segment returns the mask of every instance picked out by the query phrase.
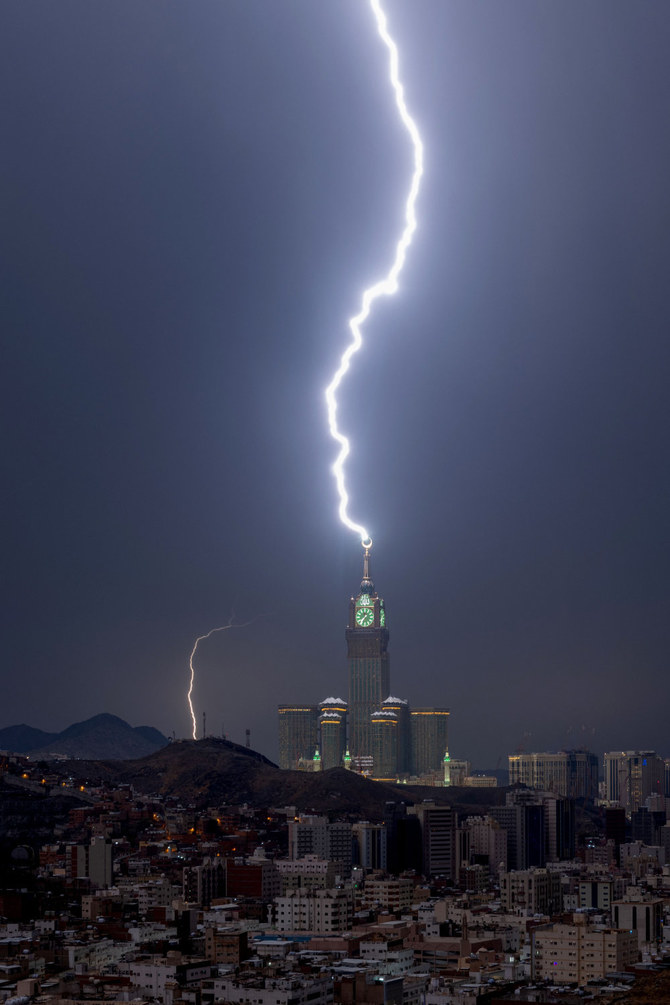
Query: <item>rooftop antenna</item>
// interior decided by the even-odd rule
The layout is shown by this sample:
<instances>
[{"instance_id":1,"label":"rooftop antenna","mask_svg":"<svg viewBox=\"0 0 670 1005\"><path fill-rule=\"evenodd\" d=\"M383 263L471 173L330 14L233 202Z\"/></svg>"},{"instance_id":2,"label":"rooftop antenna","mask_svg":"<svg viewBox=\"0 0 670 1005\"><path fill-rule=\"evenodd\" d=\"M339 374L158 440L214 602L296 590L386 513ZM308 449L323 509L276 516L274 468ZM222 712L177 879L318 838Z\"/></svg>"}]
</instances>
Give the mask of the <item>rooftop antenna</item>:
<instances>
[{"instance_id":1,"label":"rooftop antenna","mask_svg":"<svg viewBox=\"0 0 670 1005\"><path fill-rule=\"evenodd\" d=\"M246 747L250 749L250 730L248 727L245 731L246 739Z\"/></svg>"}]
</instances>

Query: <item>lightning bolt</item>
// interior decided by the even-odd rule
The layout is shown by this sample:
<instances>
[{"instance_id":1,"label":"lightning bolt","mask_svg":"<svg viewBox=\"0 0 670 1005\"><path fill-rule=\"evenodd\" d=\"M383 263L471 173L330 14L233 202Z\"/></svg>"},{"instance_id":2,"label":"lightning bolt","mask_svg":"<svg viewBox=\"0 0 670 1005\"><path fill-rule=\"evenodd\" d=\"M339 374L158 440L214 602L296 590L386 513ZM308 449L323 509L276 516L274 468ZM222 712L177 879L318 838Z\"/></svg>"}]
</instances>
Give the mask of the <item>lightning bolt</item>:
<instances>
[{"instance_id":1,"label":"lightning bolt","mask_svg":"<svg viewBox=\"0 0 670 1005\"><path fill-rule=\"evenodd\" d=\"M194 740L197 739L197 733L196 720L192 700L192 694L194 685L195 675L194 659L199 643L207 639L215 633L228 630L232 628L243 628L252 624L257 620L264 615L259 615L251 620L240 624L235 624L235 615L233 612L227 624L212 629L208 632L196 638L189 658L190 676L190 681L187 694L187 698L192 724L192 736Z\"/></svg>"},{"instance_id":2,"label":"lightning bolt","mask_svg":"<svg viewBox=\"0 0 670 1005\"><path fill-rule=\"evenodd\" d=\"M345 526L360 535L364 546L371 546L371 540L366 527L350 518L348 514L349 496L345 485L344 464L350 452L349 440L339 428L337 421L337 403L336 392L349 369L352 357L361 347L363 341L361 328L370 314L373 303L377 298L394 294L398 288L398 277L404 265L407 252L417 226L415 207L423 171L423 146L418 129L406 106L403 86L399 78L398 48L387 30L387 19L379 0L370 0L379 35L388 48L390 77L399 116L409 135L413 146L414 166L410 187L405 206L405 226L396 245L395 256L387 274L364 291L359 312L349 319L348 323L352 338L341 357L339 366L325 392L330 433L340 448L332 468L340 501L338 511L340 519Z\"/></svg>"}]
</instances>

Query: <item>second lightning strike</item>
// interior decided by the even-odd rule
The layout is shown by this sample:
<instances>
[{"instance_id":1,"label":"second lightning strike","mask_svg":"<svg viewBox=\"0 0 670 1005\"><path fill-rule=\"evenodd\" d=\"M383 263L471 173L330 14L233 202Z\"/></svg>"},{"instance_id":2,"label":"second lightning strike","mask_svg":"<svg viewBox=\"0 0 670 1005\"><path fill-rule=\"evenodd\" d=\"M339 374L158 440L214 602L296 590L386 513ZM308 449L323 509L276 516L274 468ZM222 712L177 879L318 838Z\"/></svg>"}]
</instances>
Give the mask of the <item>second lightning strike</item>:
<instances>
[{"instance_id":1,"label":"second lightning strike","mask_svg":"<svg viewBox=\"0 0 670 1005\"><path fill-rule=\"evenodd\" d=\"M243 628L251 624L263 615L258 616L249 621L237 624L233 613L227 624L213 628L206 633L196 638L189 658L190 678L189 687L187 693L187 701L192 723L192 738L197 740L197 733L196 718L192 700L192 696L195 680L195 667L193 662L199 643L207 639L214 634L234 628Z\"/></svg>"},{"instance_id":2,"label":"second lightning strike","mask_svg":"<svg viewBox=\"0 0 670 1005\"><path fill-rule=\"evenodd\" d=\"M336 393L350 366L352 357L362 346L362 326L369 316L374 302L379 297L394 294L398 288L398 278L405 262L406 254L417 226L415 206L423 173L423 146L418 129L406 106L403 86L399 78L399 60L397 46L388 31L386 15L379 0L370 0L378 32L389 52L389 73L399 116L409 135L413 146L414 168L405 207L405 226L396 245L394 260L385 276L364 290L360 309L348 322L352 338L341 357L339 365L325 392L330 434L339 445L339 450L332 468L339 498L339 516L344 525L360 535L362 543L367 552L372 543L368 530L364 525L351 519L348 513L349 497L345 484L344 465L350 451L350 442L339 427L337 419L337 402Z\"/></svg>"}]
</instances>

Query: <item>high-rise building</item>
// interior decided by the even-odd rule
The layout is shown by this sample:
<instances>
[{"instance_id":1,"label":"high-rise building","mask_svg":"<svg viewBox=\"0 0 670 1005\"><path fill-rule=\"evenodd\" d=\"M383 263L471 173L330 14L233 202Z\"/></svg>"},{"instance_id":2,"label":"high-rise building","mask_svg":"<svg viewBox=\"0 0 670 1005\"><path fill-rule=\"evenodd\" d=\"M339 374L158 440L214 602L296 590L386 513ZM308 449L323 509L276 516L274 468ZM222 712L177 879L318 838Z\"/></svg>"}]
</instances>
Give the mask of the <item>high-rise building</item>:
<instances>
[{"instance_id":1,"label":"high-rise building","mask_svg":"<svg viewBox=\"0 0 670 1005\"><path fill-rule=\"evenodd\" d=\"M448 725L449 709L445 708L421 707L411 709L410 713L411 743L411 772L415 775L422 775L434 772L442 773L444 755L448 748Z\"/></svg>"},{"instance_id":2,"label":"high-rise building","mask_svg":"<svg viewBox=\"0 0 670 1005\"><path fill-rule=\"evenodd\" d=\"M422 857L421 844L422 839L420 822L416 815L407 813L407 805L402 802L386 802L384 812L384 826L386 831L387 857L387 868L390 873L397 874L406 870L412 870L420 874L422 865Z\"/></svg>"},{"instance_id":3,"label":"high-rise building","mask_svg":"<svg viewBox=\"0 0 670 1005\"><path fill-rule=\"evenodd\" d=\"M349 748L353 759L371 754L371 715L380 709L382 703L389 695L390 670L388 648L389 635L384 602L377 594L370 575L369 550L365 549L364 570L358 594L350 599L348 625L346 630L347 654L349 669Z\"/></svg>"},{"instance_id":4,"label":"high-rise building","mask_svg":"<svg viewBox=\"0 0 670 1005\"><path fill-rule=\"evenodd\" d=\"M382 709L372 713L370 722L371 730L371 744L373 763L373 777L378 780L394 781L397 775L398 753L398 722L396 714L390 710Z\"/></svg>"},{"instance_id":5,"label":"high-rise building","mask_svg":"<svg viewBox=\"0 0 670 1005\"><path fill-rule=\"evenodd\" d=\"M477 864L487 867L491 876L497 876L501 867L506 870L507 866L507 832L496 819L488 817L469 817L462 823L462 829L468 832L469 836L470 855L469 860L472 865Z\"/></svg>"},{"instance_id":6,"label":"high-rise building","mask_svg":"<svg viewBox=\"0 0 670 1005\"><path fill-rule=\"evenodd\" d=\"M102 836L94 836L88 845L71 845L67 846L66 865L68 879L87 879L92 887L103 889L112 885L112 844L110 840Z\"/></svg>"},{"instance_id":7,"label":"high-rise building","mask_svg":"<svg viewBox=\"0 0 670 1005\"><path fill-rule=\"evenodd\" d=\"M533 867L544 867L546 863L546 834L545 807L537 799L536 793L516 792L507 792L506 805L493 807L489 813L507 832L508 869L513 870L523 870Z\"/></svg>"},{"instance_id":8,"label":"high-rise building","mask_svg":"<svg viewBox=\"0 0 670 1005\"><path fill-rule=\"evenodd\" d=\"M289 856L291 860L296 860L308 855L316 855L318 858L334 862L340 875L347 876L351 873L352 857L352 830L350 822L329 822L327 817L306 815L289 822Z\"/></svg>"},{"instance_id":9,"label":"high-rise building","mask_svg":"<svg viewBox=\"0 0 670 1005\"><path fill-rule=\"evenodd\" d=\"M331 697L320 703L321 713L319 719L321 766L323 770L342 766L347 744L346 736L347 726L347 703L340 699Z\"/></svg>"},{"instance_id":10,"label":"high-rise building","mask_svg":"<svg viewBox=\"0 0 670 1005\"><path fill-rule=\"evenodd\" d=\"M382 704L382 709L393 712L396 717L398 726L397 731L397 775L409 774L411 768L410 758L411 754L411 736L410 709L407 701L390 695Z\"/></svg>"},{"instance_id":11,"label":"high-rise building","mask_svg":"<svg viewBox=\"0 0 670 1005\"><path fill-rule=\"evenodd\" d=\"M456 813L452 807L423 802L410 808L409 813L417 816L421 827L423 866L423 872L426 876L433 875L442 875L454 882L458 877L457 840L458 821Z\"/></svg>"},{"instance_id":12,"label":"high-rise building","mask_svg":"<svg viewBox=\"0 0 670 1005\"><path fill-rule=\"evenodd\" d=\"M598 795L598 757L585 749L568 751L535 753L520 753L509 756L509 785L519 784L570 798L592 800Z\"/></svg>"},{"instance_id":13,"label":"high-rise building","mask_svg":"<svg viewBox=\"0 0 670 1005\"><path fill-rule=\"evenodd\" d=\"M542 793L542 803L545 812L546 842L546 856L548 862L556 862L574 858L576 849L575 800L563 798L552 793Z\"/></svg>"},{"instance_id":14,"label":"high-rise building","mask_svg":"<svg viewBox=\"0 0 670 1005\"><path fill-rule=\"evenodd\" d=\"M354 841L354 862L367 870L387 870L387 833L384 824L361 821L352 825L352 830Z\"/></svg>"},{"instance_id":15,"label":"high-rise building","mask_svg":"<svg viewBox=\"0 0 670 1005\"><path fill-rule=\"evenodd\" d=\"M606 798L609 802L623 806L628 813L640 809L651 794L664 794L665 782L665 761L653 751L622 751L604 753L604 762L606 793Z\"/></svg>"},{"instance_id":16,"label":"high-rise building","mask_svg":"<svg viewBox=\"0 0 670 1005\"><path fill-rule=\"evenodd\" d=\"M319 709L316 705L298 704L278 706L279 728L279 754L280 768L297 770L301 761L307 762L313 759L317 744L317 734L319 714Z\"/></svg>"},{"instance_id":17,"label":"high-rise building","mask_svg":"<svg viewBox=\"0 0 670 1005\"><path fill-rule=\"evenodd\" d=\"M345 633L349 674L349 702L330 697L318 705L296 704L279 706L280 766L285 769L324 770L343 766L376 778L393 779L409 774L444 776L444 756L447 751L447 726L449 710L445 708L422 708L411 711L407 701L390 695L389 635L384 601L377 593L370 574L370 555L367 547L364 554L363 576L358 592L349 602L349 616ZM453 762L451 784L458 773L457 762Z\"/></svg>"},{"instance_id":18,"label":"high-rise building","mask_svg":"<svg viewBox=\"0 0 670 1005\"><path fill-rule=\"evenodd\" d=\"M561 875L557 872L551 872L546 869L534 868L533 869L499 873L501 910L511 913L518 911L527 915L541 914L554 915L562 910L562 896Z\"/></svg>"},{"instance_id":19,"label":"high-rise building","mask_svg":"<svg viewBox=\"0 0 670 1005\"><path fill-rule=\"evenodd\" d=\"M205 857L201 864L185 866L182 873L183 899L189 903L196 904L202 907L208 907L212 899L224 896L226 892L226 859Z\"/></svg>"},{"instance_id":20,"label":"high-rise building","mask_svg":"<svg viewBox=\"0 0 670 1005\"><path fill-rule=\"evenodd\" d=\"M614 902L612 910L613 921L616 928L624 929L636 934L640 948L654 944L658 945L661 941L663 930L663 898L641 901L637 899L630 901L620 900Z\"/></svg>"}]
</instances>

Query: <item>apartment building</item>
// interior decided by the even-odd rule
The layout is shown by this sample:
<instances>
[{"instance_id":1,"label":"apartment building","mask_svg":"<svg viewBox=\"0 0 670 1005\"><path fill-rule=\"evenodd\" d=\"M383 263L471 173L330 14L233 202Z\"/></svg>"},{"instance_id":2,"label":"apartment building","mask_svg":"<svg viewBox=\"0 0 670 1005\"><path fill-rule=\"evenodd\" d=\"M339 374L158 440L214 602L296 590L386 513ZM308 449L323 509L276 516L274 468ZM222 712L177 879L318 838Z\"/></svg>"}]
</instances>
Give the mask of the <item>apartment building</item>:
<instances>
[{"instance_id":1,"label":"apartment building","mask_svg":"<svg viewBox=\"0 0 670 1005\"><path fill-rule=\"evenodd\" d=\"M534 980L548 979L557 984L576 983L583 986L590 980L605 978L609 973L623 971L638 960L637 935L626 930L607 929L589 925L585 915L575 914L572 924L557 924L532 930L531 974Z\"/></svg>"}]
</instances>

